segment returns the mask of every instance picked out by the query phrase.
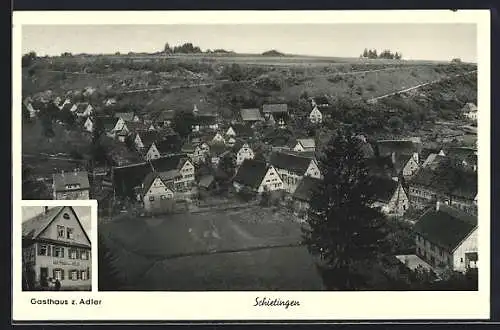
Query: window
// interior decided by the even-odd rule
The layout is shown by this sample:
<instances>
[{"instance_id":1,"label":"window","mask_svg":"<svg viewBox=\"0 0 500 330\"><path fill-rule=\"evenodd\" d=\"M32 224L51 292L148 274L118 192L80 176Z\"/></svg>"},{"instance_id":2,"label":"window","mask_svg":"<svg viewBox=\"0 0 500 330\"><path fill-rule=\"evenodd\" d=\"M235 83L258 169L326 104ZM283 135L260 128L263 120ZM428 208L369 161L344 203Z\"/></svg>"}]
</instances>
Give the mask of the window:
<instances>
[{"instance_id":1,"label":"window","mask_svg":"<svg viewBox=\"0 0 500 330\"><path fill-rule=\"evenodd\" d=\"M69 258L72 259L78 259L78 250L74 249L70 249L69 252Z\"/></svg>"},{"instance_id":2,"label":"window","mask_svg":"<svg viewBox=\"0 0 500 330\"><path fill-rule=\"evenodd\" d=\"M73 239L74 237L74 233L73 228L67 228L66 232L67 234L67 239Z\"/></svg>"},{"instance_id":3,"label":"window","mask_svg":"<svg viewBox=\"0 0 500 330\"><path fill-rule=\"evenodd\" d=\"M64 248L62 247L54 247L53 250L54 250L53 252L53 256L56 257L60 258L64 258Z\"/></svg>"},{"instance_id":4,"label":"window","mask_svg":"<svg viewBox=\"0 0 500 330\"><path fill-rule=\"evenodd\" d=\"M164 200L166 199L166 196L165 195L161 195L161 199Z\"/></svg>"},{"instance_id":5,"label":"window","mask_svg":"<svg viewBox=\"0 0 500 330\"><path fill-rule=\"evenodd\" d=\"M149 201L154 201L154 196L149 196Z\"/></svg>"},{"instance_id":6,"label":"window","mask_svg":"<svg viewBox=\"0 0 500 330\"><path fill-rule=\"evenodd\" d=\"M65 231L65 227L63 226L58 225L57 228L57 237L60 238L64 238Z\"/></svg>"},{"instance_id":7,"label":"window","mask_svg":"<svg viewBox=\"0 0 500 330\"><path fill-rule=\"evenodd\" d=\"M47 245L43 244L39 244L38 247L38 255L43 256L47 256L48 254L48 249Z\"/></svg>"},{"instance_id":8,"label":"window","mask_svg":"<svg viewBox=\"0 0 500 330\"><path fill-rule=\"evenodd\" d=\"M64 280L64 270L60 269L54 269L53 272L53 277L58 280Z\"/></svg>"},{"instance_id":9,"label":"window","mask_svg":"<svg viewBox=\"0 0 500 330\"><path fill-rule=\"evenodd\" d=\"M78 273L80 273L76 270L72 270L70 273L70 279L73 280L78 280L79 278Z\"/></svg>"},{"instance_id":10,"label":"window","mask_svg":"<svg viewBox=\"0 0 500 330\"><path fill-rule=\"evenodd\" d=\"M463 258L460 258L460 262L463 263Z\"/></svg>"},{"instance_id":11,"label":"window","mask_svg":"<svg viewBox=\"0 0 500 330\"><path fill-rule=\"evenodd\" d=\"M84 250L82 250L80 251L81 259L84 260L88 260L89 258L89 256L88 251Z\"/></svg>"},{"instance_id":12,"label":"window","mask_svg":"<svg viewBox=\"0 0 500 330\"><path fill-rule=\"evenodd\" d=\"M63 216L63 218L67 220L71 218L70 217L68 213L64 213Z\"/></svg>"},{"instance_id":13,"label":"window","mask_svg":"<svg viewBox=\"0 0 500 330\"><path fill-rule=\"evenodd\" d=\"M87 275L86 271L82 270L81 273L80 277L82 281L83 280L87 280Z\"/></svg>"}]
</instances>

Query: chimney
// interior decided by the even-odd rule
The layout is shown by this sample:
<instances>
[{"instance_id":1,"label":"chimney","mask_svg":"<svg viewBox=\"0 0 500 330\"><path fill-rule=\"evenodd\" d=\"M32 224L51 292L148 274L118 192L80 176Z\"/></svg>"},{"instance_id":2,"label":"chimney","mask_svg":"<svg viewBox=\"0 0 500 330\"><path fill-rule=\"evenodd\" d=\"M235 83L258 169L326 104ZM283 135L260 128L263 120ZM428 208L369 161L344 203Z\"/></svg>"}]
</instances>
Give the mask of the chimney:
<instances>
[{"instance_id":1,"label":"chimney","mask_svg":"<svg viewBox=\"0 0 500 330\"><path fill-rule=\"evenodd\" d=\"M440 201L437 201L436 204L436 211L439 211L440 207Z\"/></svg>"},{"instance_id":2,"label":"chimney","mask_svg":"<svg viewBox=\"0 0 500 330\"><path fill-rule=\"evenodd\" d=\"M49 210L48 206L44 206L44 213L47 214L48 212L48 208Z\"/></svg>"}]
</instances>

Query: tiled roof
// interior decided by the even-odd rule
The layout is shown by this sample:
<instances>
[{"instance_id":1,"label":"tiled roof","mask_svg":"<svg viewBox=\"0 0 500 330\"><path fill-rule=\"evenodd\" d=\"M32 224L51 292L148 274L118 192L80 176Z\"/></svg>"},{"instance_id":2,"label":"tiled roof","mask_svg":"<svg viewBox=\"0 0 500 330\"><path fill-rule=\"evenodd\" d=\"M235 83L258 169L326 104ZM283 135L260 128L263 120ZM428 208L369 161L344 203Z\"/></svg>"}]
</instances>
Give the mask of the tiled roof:
<instances>
[{"instance_id":1,"label":"tiled roof","mask_svg":"<svg viewBox=\"0 0 500 330\"><path fill-rule=\"evenodd\" d=\"M74 171L72 172L58 173L53 175L54 188L56 192L62 191L66 191L66 185L71 185L78 184L80 187L77 189L89 189L90 185L87 171Z\"/></svg>"},{"instance_id":2,"label":"tiled roof","mask_svg":"<svg viewBox=\"0 0 500 330\"><path fill-rule=\"evenodd\" d=\"M233 180L236 182L252 188L258 188L267 172L268 168L267 164L264 162L249 159L245 159L239 168Z\"/></svg>"},{"instance_id":3,"label":"tiled roof","mask_svg":"<svg viewBox=\"0 0 500 330\"><path fill-rule=\"evenodd\" d=\"M264 104L263 107L263 112L266 113L277 113L288 112L288 109L287 104L283 103L279 104Z\"/></svg>"},{"instance_id":4,"label":"tiled roof","mask_svg":"<svg viewBox=\"0 0 500 330\"><path fill-rule=\"evenodd\" d=\"M109 131L113 129L115 127L118 120L118 118L116 118L108 116L98 116L100 117L96 117L96 121L99 121L102 125L105 131Z\"/></svg>"},{"instance_id":5,"label":"tiled roof","mask_svg":"<svg viewBox=\"0 0 500 330\"><path fill-rule=\"evenodd\" d=\"M164 110L159 113L155 119L156 121L160 121L173 120L175 116L175 110Z\"/></svg>"},{"instance_id":6,"label":"tiled roof","mask_svg":"<svg viewBox=\"0 0 500 330\"><path fill-rule=\"evenodd\" d=\"M113 184L115 189L116 195L124 197L129 196L133 196L134 188L140 186L147 175L153 171L160 172L166 172L170 170L179 169L184 163L186 158L186 154L178 154L165 157L161 157L150 161L121 167L113 167Z\"/></svg>"},{"instance_id":7,"label":"tiled roof","mask_svg":"<svg viewBox=\"0 0 500 330\"><path fill-rule=\"evenodd\" d=\"M81 103L77 103L76 105L77 107L75 111L77 113L82 113L86 110L89 105L89 103L87 102L83 102Z\"/></svg>"},{"instance_id":8,"label":"tiled roof","mask_svg":"<svg viewBox=\"0 0 500 330\"><path fill-rule=\"evenodd\" d=\"M207 175L202 177L201 177L199 181L199 186L206 188L208 188L214 181L214 176L212 175Z\"/></svg>"},{"instance_id":9,"label":"tiled roof","mask_svg":"<svg viewBox=\"0 0 500 330\"><path fill-rule=\"evenodd\" d=\"M390 178L378 176L373 176L375 177L370 177L370 187L373 194L374 200L384 202L386 203L390 201L398 187L399 183L395 181Z\"/></svg>"},{"instance_id":10,"label":"tiled roof","mask_svg":"<svg viewBox=\"0 0 500 330\"><path fill-rule=\"evenodd\" d=\"M133 121L133 120L135 113L133 112L118 112L113 115L117 118L121 118L125 121L127 122L129 121Z\"/></svg>"},{"instance_id":11,"label":"tiled roof","mask_svg":"<svg viewBox=\"0 0 500 330\"><path fill-rule=\"evenodd\" d=\"M310 176L305 176L300 181L295 191L294 190L293 198L296 199L307 202L309 202L314 195L314 193L318 191L321 187L321 180L316 178L308 177Z\"/></svg>"},{"instance_id":12,"label":"tiled roof","mask_svg":"<svg viewBox=\"0 0 500 330\"><path fill-rule=\"evenodd\" d=\"M301 144L303 147L304 148L315 148L315 143L314 139L310 138L304 138L300 139L297 139L297 142Z\"/></svg>"},{"instance_id":13,"label":"tiled roof","mask_svg":"<svg viewBox=\"0 0 500 330\"><path fill-rule=\"evenodd\" d=\"M181 151L181 142L182 142L179 136L177 135L167 135L169 136L165 136L162 140L155 143L157 150L161 153L159 154L177 153Z\"/></svg>"},{"instance_id":14,"label":"tiled roof","mask_svg":"<svg viewBox=\"0 0 500 330\"><path fill-rule=\"evenodd\" d=\"M417 186L422 186L432 190L437 193L448 194L473 200L477 194L477 173L473 173L461 170L460 169L446 166L447 167L441 167L434 170L427 168L423 168L419 171L416 174L409 182L410 185Z\"/></svg>"},{"instance_id":15,"label":"tiled roof","mask_svg":"<svg viewBox=\"0 0 500 330\"><path fill-rule=\"evenodd\" d=\"M241 109L240 112L241 116L243 121L263 121L264 119L261 115L260 110L257 108L251 108L247 109Z\"/></svg>"},{"instance_id":16,"label":"tiled roof","mask_svg":"<svg viewBox=\"0 0 500 330\"><path fill-rule=\"evenodd\" d=\"M143 131L138 133L141 140L145 148L149 149L149 148L153 142L155 142L159 141L161 137L159 133L156 131L151 131L147 130L149 131Z\"/></svg>"},{"instance_id":17,"label":"tiled roof","mask_svg":"<svg viewBox=\"0 0 500 330\"><path fill-rule=\"evenodd\" d=\"M378 157L368 158L364 160L364 162L369 174L373 176L381 176L392 177L396 175L396 172L390 156L384 157Z\"/></svg>"},{"instance_id":18,"label":"tiled roof","mask_svg":"<svg viewBox=\"0 0 500 330\"><path fill-rule=\"evenodd\" d=\"M125 124L127 128L130 132L146 131L148 130L148 126L140 122L139 122L130 121Z\"/></svg>"},{"instance_id":19,"label":"tiled roof","mask_svg":"<svg viewBox=\"0 0 500 330\"><path fill-rule=\"evenodd\" d=\"M477 217L469 215L457 209L441 204L438 211L432 209L423 214L419 220L415 225L415 231L428 240L452 252L477 226Z\"/></svg>"},{"instance_id":20,"label":"tiled roof","mask_svg":"<svg viewBox=\"0 0 500 330\"><path fill-rule=\"evenodd\" d=\"M467 103L466 103L462 109L462 111L467 112L473 112L478 110L477 106L473 103L469 102Z\"/></svg>"},{"instance_id":21,"label":"tiled roof","mask_svg":"<svg viewBox=\"0 0 500 330\"><path fill-rule=\"evenodd\" d=\"M174 189L173 180L177 177L181 176L181 175L177 169L173 169L175 170L170 170L162 172L152 172L148 173L144 179L143 183L144 185L144 193L147 192L152 184L156 178L160 178L160 179L166 187L172 190Z\"/></svg>"},{"instance_id":22,"label":"tiled roof","mask_svg":"<svg viewBox=\"0 0 500 330\"><path fill-rule=\"evenodd\" d=\"M50 223L59 213L65 206L59 206L57 207L49 208L47 213L41 213L34 217L26 221L22 222L22 234L23 238L27 238L34 239L38 237L38 236Z\"/></svg>"},{"instance_id":23,"label":"tiled roof","mask_svg":"<svg viewBox=\"0 0 500 330\"><path fill-rule=\"evenodd\" d=\"M299 175L304 175L312 160L309 158L287 153L279 152L272 152L270 162L275 168L281 169L285 169L291 172L296 173Z\"/></svg>"},{"instance_id":24,"label":"tiled roof","mask_svg":"<svg viewBox=\"0 0 500 330\"><path fill-rule=\"evenodd\" d=\"M237 137L249 137L253 136L253 131L251 127L247 125L243 124L234 124L230 126L234 131Z\"/></svg>"}]
</instances>

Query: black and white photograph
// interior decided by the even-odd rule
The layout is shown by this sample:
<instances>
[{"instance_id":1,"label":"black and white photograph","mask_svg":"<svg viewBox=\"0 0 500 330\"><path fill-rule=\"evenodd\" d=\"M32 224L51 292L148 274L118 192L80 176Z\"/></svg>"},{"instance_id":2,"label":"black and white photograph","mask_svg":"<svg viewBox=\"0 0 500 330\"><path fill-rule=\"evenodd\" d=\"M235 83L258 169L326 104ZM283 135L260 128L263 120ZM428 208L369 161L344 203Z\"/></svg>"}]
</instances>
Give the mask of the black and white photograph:
<instances>
[{"instance_id":1,"label":"black and white photograph","mask_svg":"<svg viewBox=\"0 0 500 330\"><path fill-rule=\"evenodd\" d=\"M122 26L27 26L23 31L23 199L97 199L99 204L99 243L106 254L102 256L99 290L285 290L477 290L477 98L476 25L346 24L342 25Z\"/></svg>"},{"instance_id":2,"label":"black and white photograph","mask_svg":"<svg viewBox=\"0 0 500 330\"><path fill-rule=\"evenodd\" d=\"M91 291L92 262L90 237L91 215L91 206L23 206L22 211L22 287L23 291Z\"/></svg>"},{"instance_id":3,"label":"black and white photograph","mask_svg":"<svg viewBox=\"0 0 500 330\"><path fill-rule=\"evenodd\" d=\"M471 12L402 13L349 13L339 16L332 13L284 13L279 19L268 12L236 18L226 13L167 13L107 14L103 12L74 14L53 13L60 21L20 14L18 32L19 96L13 100L19 107L19 196L22 200L97 201L95 289L104 296L148 294L158 307L168 300L182 317L181 307L196 299L199 306L214 298L205 294L246 293L233 301L236 310L243 298L252 311L245 315L257 319L262 306L290 306L304 304L301 294L347 294L354 291L394 294L400 299L413 292L430 291L436 304L442 292L478 294L468 302L486 299L489 281L489 177L489 110L489 59L478 45L484 43L486 22ZM60 290L90 282L90 243L85 230L85 219L74 206L38 211L34 222L23 222L23 287L52 290L54 280ZM64 252L57 251L59 224L68 213L74 230L80 230L80 242L68 241L67 227L63 233ZM147 319L161 314L156 307L140 315ZM344 307L357 305L347 295ZM200 298L181 298L199 292ZM119 298L124 305L136 299Z\"/></svg>"}]
</instances>

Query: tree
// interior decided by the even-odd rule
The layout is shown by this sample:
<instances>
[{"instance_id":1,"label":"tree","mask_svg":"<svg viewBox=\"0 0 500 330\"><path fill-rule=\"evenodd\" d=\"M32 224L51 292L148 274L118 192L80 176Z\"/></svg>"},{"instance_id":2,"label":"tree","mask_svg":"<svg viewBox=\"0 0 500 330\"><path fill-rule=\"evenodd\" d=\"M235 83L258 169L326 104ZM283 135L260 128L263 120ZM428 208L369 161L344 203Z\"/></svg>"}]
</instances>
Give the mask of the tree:
<instances>
[{"instance_id":1,"label":"tree","mask_svg":"<svg viewBox=\"0 0 500 330\"><path fill-rule=\"evenodd\" d=\"M22 117L24 122L30 122L31 120L30 112L29 111L25 105L23 103L22 106Z\"/></svg>"},{"instance_id":2,"label":"tree","mask_svg":"<svg viewBox=\"0 0 500 330\"><path fill-rule=\"evenodd\" d=\"M175 113L173 121L173 127L174 129L179 135L183 139L189 136L192 131L192 127L195 123L195 118L193 113L192 112L184 111L180 111Z\"/></svg>"},{"instance_id":3,"label":"tree","mask_svg":"<svg viewBox=\"0 0 500 330\"><path fill-rule=\"evenodd\" d=\"M172 49L170 47L169 43L167 42L164 47L164 53L168 54L172 53Z\"/></svg>"},{"instance_id":4,"label":"tree","mask_svg":"<svg viewBox=\"0 0 500 330\"><path fill-rule=\"evenodd\" d=\"M368 50L366 47L363 52L362 57L367 58L368 56Z\"/></svg>"},{"instance_id":5,"label":"tree","mask_svg":"<svg viewBox=\"0 0 500 330\"><path fill-rule=\"evenodd\" d=\"M386 249L386 233L385 218L379 209L369 207L373 201L373 191L364 161L360 142L353 135L340 132L332 138L319 158L319 165L324 178L313 193L308 214L308 228L304 229L304 240L311 254L318 256L323 263L326 284L334 289L347 290L356 288L363 280L356 269L357 265L364 262L376 260L380 253Z\"/></svg>"},{"instance_id":6,"label":"tree","mask_svg":"<svg viewBox=\"0 0 500 330\"><path fill-rule=\"evenodd\" d=\"M30 51L29 53L23 55L22 58L22 67L29 67L37 57L36 53L34 51Z\"/></svg>"},{"instance_id":7,"label":"tree","mask_svg":"<svg viewBox=\"0 0 500 330\"><path fill-rule=\"evenodd\" d=\"M236 158L234 154L233 153L229 153L226 155L220 160L219 167L230 179L234 176L236 168Z\"/></svg>"}]
</instances>

